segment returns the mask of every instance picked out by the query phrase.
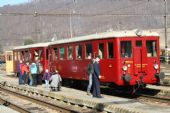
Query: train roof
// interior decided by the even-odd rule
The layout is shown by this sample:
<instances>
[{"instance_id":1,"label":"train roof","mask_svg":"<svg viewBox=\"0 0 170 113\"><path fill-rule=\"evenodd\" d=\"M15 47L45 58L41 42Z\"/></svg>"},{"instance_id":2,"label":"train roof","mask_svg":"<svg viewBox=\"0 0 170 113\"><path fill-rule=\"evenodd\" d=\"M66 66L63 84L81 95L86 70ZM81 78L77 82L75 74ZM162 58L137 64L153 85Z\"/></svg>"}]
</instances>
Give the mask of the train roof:
<instances>
[{"instance_id":1,"label":"train roof","mask_svg":"<svg viewBox=\"0 0 170 113\"><path fill-rule=\"evenodd\" d=\"M25 49L39 47L45 47L49 46L50 42L45 42L43 43L38 43L27 45L21 46L17 46L12 49L14 50L21 49Z\"/></svg>"},{"instance_id":2,"label":"train roof","mask_svg":"<svg viewBox=\"0 0 170 113\"><path fill-rule=\"evenodd\" d=\"M83 36L79 37L70 38L68 39L58 40L54 42L50 42L52 43L49 45L59 44L66 43L75 42L84 41L98 39L110 38L114 38L129 37L135 37L140 35L141 36L158 36L160 35L156 32L148 31L132 30L127 30L129 31L114 31L99 33L94 34L90 35Z\"/></svg>"}]
</instances>

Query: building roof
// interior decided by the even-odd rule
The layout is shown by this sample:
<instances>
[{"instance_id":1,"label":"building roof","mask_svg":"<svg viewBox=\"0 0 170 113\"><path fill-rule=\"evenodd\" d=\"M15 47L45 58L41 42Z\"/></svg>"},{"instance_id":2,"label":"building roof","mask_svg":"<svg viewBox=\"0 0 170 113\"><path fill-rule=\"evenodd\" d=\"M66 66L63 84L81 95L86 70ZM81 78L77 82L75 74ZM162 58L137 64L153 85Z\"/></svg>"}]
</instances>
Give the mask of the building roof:
<instances>
[{"instance_id":1,"label":"building roof","mask_svg":"<svg viewBox=\"0 0 170 113\"><path fill-rule=\"evenodd\" d=\"M25 49L39 47L45 47L49 46L50 42L45 42L43 43L38 43L27 45L21 46L17 46L12 49L14 50L21 49Z\"/></svg>"},{"instance_id":2,"label":"building roof","mask_svg":"<svg viewBox=\"0 0 170 113\"><path fill-rule=\"evenodd\" d=\"M141 36L158 36L160 35L156 32L147 31L133 30L130 30L126 31L114 31L99 33L94 34L90 35L83 36L79 37L70 38L68 39L58 40L54 42L50 42L52 43L49 45L60 44L65 43L76 42L89 40L100 39L109 38L113 38L128 37L136 37L140 35Z\"/></svg>"}]
</instances>

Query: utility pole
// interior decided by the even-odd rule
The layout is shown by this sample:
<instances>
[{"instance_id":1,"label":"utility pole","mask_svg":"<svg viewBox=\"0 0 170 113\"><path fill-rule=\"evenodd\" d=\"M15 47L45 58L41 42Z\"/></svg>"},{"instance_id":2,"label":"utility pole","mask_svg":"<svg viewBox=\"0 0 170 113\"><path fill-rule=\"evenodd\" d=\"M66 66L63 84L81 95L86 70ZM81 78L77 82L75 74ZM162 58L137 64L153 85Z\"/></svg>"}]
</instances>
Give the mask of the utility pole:
<instances>
[{"instance_id":1,"label":"utility pole","mask_svg":"<svg viewBox=\"0 0 170 113\"><path fill-rule=\"evenodd\" d=\"M73 36L72 31L72 11L70 11L70 38L74 37Z\"/></svg>"},{"instance_id":2,"label":"utility pole","mask_svg":"<svg viewBox=\"0 0 170 113\"><path fill-rule=\"evenodd\" d=\"M167 0L164 0L165 16L164 14L164 25L165 39L165 62L168 62L168 46L167 33Z\"/></svg>"}]
</instances>

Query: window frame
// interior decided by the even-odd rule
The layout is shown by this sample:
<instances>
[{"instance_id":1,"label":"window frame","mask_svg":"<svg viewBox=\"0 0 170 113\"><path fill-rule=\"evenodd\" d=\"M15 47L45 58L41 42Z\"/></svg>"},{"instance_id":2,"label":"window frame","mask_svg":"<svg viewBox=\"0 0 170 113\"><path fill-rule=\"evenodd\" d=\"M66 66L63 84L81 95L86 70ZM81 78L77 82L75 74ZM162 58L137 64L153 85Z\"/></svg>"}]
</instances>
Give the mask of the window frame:
<instances>
[{"instance_id":1,"label":"window frame","mask_svg":"<svg viewBox=\"0 0 170 113\"><path fill-rule=\"evenodd\" d=\"M84 45L82 44L76 44L75 47L75 54L76 60L83 60L83 51ZM76 57L78 56L78 54L77 47L80 46L81 46L81 58Z\"/></svg>"},{"instance_id":2,"label":"window frame","mask_svg":"<svg viewBox=\"0 0 170 113\"><path fill-rule=\"evenodd\" d=\"M120 50L119 51L120 52L120 56L121 58L132 58L133 57L133 41L132 40L122 40L120 41ZM122 56L122 44L121 44L122 42L130 42L131 43L131 54L130 57L128 56L128 57L124 56L124 57ZM135 43L136 46L136 43ZM124 50L124 51L126 51ZM125 53L126 53L126 52Z\"/></svg>"},{"instance_id":3,"label":"window frame","mask_svg":"<svg viewBox=\"0 0 170 113\"><path fill-rule=\"evenodd\" d=\"M107 47L106 45L107 49L106 47L107 51L107 59L114 59L115 58L114 47L115 49L114 44L115 46L114 41L107 41ZM109 43L112 43L113 47L112 46L113 54L112 58L109 57L109 52L110 54L109 49Z\"/></svg>"},{"instance_id":4,"label":"window frame","mask_svg":"<svg viewBox=\"0 0 170 113\"><path fill-rule=\"evenodd\" d=\"M151 58L158 57L158 50L159 52L158 47L159 46L157 40L148 40L148 39L145 41L146 45L147 57L147 58ZM156 56L153 55L149 56L148 57L148 52L147 41L151 41L156 43L155 46ZM153 54L154 54L154 53L153 52Z\"/></svg>"},{"instance_id":5,"label":"window frame","mask_svg":"<svg viewBox=\"0 0 170 113\"><path fill-rule=\"evenodd\" d=\"M85 50L85 59L92 59L93 57L93 53L94 49L93 44L94 43L88 42L87 43L86 42L84 46ZM87 46L88 44L91 45L92 50L91 51L91 55L89 55L91 56L87 55ZM83 51L83 48L82 49Z\"/></svg>"},{"instance_id":6,"label":"window frame","mask_svg":"<svg viewBox=\"0 0 170 113\"><path fill-rule=\"evenodd\" d=\"M59 49L59 60L65 60L65 53L66 55L65 47L64 46L60 46ZM64 54L62 59L61 55L61 50L60 52L61 48L65 49L64 50Z\"/></svg>"}]
</instances>

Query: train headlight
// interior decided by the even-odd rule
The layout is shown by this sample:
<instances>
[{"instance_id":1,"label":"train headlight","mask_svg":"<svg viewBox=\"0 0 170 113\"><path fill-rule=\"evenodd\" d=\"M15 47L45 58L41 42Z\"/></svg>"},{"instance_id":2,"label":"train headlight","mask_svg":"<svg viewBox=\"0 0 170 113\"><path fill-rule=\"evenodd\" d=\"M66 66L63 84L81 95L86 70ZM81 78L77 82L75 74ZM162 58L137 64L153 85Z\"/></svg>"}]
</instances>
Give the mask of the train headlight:
<instances>
[{"instance_id":1,"label":"train headlight","mask_svg":"<svg viewBox=\"0 0 170 113\"><path fill-rule=\"evenodd\" d=\"M129 68L125 65L122 67L123 71L127 71L127 68Z\"/></svg>"},{"instance_id":2,"label":"train headlight","mask_svg":"<svg viewBox=\"0 0 170 113\"><path fill-rule=\"evenodd\" d=\"M154 69L158 70L157 69L159 68L158 64L154 64Z\"/></svg>"}]
</instances>

